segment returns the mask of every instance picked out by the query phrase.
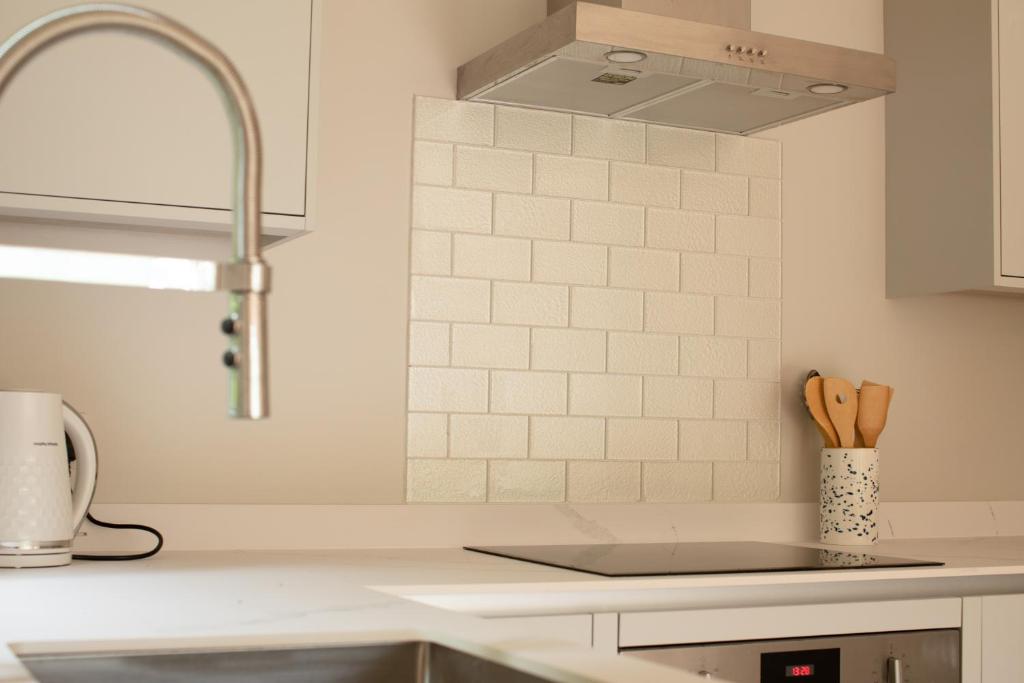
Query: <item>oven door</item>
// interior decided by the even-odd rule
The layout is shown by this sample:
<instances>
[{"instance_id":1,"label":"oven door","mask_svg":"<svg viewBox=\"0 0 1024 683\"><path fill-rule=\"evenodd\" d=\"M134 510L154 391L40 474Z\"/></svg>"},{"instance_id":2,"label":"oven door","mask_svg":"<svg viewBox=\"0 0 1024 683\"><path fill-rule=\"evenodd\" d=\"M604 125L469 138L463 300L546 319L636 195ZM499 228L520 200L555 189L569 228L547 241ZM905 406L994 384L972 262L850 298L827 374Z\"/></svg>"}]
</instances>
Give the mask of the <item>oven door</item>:
<instances>
[{"instance_id":1,"label":"oven door","mask_svg":"<svg viewBox=\"0 0 1024 683\"><path fill-rule=\"evenodd\" d=\"M943 629L829 637L623 649L622 654L642 658L697 674L709 681L734 683L960 683L960 631L955 629Z\"/></svg>"}]
</instances>

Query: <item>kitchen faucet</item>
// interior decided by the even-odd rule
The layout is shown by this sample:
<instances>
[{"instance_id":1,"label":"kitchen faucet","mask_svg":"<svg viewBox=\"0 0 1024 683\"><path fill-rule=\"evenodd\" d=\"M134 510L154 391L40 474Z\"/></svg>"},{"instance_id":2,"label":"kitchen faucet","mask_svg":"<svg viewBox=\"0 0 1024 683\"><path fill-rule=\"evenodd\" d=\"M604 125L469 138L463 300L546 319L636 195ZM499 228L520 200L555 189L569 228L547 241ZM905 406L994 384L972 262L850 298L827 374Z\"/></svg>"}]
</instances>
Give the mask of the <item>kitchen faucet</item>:
<instances>
[{"instance_id":1,"label":"kitchen faucet","mask_svg":"<svg viewBox=\"0 0 1024 683\"><path fill-rule=\"evenodd\" d=\"M233 193L232 259L224 263L180 259L0 245L0 278L10 278L200 291L229 291L229 314L220 328L231 339L223 360L229 371L229 415L256 420L269 416L266 301L270 286L270 267L262 260L259 242L261 201L261 148L258 125L252 100L235 67L220 50L178 22L148 10L119 4L87 4L59 10L31 22L0 45L0 95L20 68L43 49L74 35L102 30L116 30L144 35L175 49L201 67L219 89L226 105L235 151Z\"/></svg>"}]
</instances>

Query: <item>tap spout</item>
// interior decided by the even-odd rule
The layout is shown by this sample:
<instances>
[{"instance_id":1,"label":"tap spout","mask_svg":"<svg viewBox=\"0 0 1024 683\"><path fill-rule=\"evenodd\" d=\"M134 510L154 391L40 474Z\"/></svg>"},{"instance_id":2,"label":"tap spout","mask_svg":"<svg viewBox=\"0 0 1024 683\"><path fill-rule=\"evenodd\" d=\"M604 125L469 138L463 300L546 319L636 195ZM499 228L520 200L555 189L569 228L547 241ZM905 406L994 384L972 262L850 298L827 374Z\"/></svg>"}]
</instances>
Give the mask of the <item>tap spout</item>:
<instances>
[{"instance_id":1,"label":"tap spout","mask_svg":"<svg viewBox=\"0 0 1024 683\"><path fill-rule=\"evenodd\" d=\"M216 85L223 98L230 123L234 152L232 255L230 261L219 265L218 288L229 291L229 324L222 329L229 335L230 347L224 358L229 370L229 414L234 417L258 419L269 416L267 341L267 296L270 286L270 268L262 259L259 245L261 200L261 148L259 128L252 100L237 70L220 50L186 27L164 16L141 8L117 4L86 4L58 10L35 20L18 31L0 45L0 98L13 76L34 56L49 46L75 35L102 30L123 31L143 35L175 50L199 66Z\"/></svg>"}]
</instances>

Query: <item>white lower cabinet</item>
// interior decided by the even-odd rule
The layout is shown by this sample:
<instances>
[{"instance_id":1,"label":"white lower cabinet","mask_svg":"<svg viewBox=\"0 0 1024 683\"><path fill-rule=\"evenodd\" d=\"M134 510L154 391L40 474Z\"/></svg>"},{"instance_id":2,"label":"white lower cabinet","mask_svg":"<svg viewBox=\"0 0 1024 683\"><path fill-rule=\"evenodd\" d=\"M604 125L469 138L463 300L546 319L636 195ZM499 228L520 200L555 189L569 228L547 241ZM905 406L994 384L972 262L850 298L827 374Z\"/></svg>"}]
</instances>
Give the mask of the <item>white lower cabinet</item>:
<instances>
[{"instance_id":1,"label":"white lower cabinet","mask_svg":"<svg viewBox=\"0 0 1024 683\"><path fill-rule=\"evenodd\" d=\"M619 644L621 648L667 645L822 636L961 627L961 601L958 597L923 600L848 603L632 613L621 613L619 624Z\"/></svg>"},{"instance_id":2,"label":"white lower cabinet","mask_svg":"<svg viewBox=\"0 0 1024 683\"><path fill-rule=\"evenodd\" d=\"M963 683L1007 683L1024 681L1024 595L1000 595L964 598L964 625L963 629L964 649Z\"/></svg>"},{"instance_id":3,"label":"white lower cabinet","mask_svg":"<svg viewBox=\"0 0 1024 683\"><path fill-rule=\"evenodd\" d=\"M741 608L511 617L495 617L495 621L520 626L531 635L571 642L605 652L616 652L622 649L739 641L939 629L961 629L962 648L961 655L962 683L1024 683L1024 595L999 595L979 597Z\"/></svg>"}]
</instances>

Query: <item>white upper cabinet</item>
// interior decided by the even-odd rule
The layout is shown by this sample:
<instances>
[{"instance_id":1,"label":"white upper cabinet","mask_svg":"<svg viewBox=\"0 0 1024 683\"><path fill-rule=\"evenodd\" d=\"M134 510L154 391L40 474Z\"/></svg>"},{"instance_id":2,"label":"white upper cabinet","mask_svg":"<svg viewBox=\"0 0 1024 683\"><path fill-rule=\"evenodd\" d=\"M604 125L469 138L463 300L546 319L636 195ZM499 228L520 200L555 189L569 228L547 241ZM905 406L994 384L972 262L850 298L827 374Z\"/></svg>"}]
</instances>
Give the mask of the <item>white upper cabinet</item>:
<instances>
[{"instance_id":1,"label":"white upper cabinet","mask_svg":"<svg viewBox=\"0 0 1024 683\"><path fill-rule=\"evenodd\" d=\"M52 225L103 224L164 228L173 231L227 231L230 221L233 152L228 120L218 92L197 66L167 47L140 36L115 31L75 36L40 53L16 76L0 101L0 218L8 227L0 238L10 234L10 224L26 217ZM315 69L316 9L312 0L140 0L134 3L176 19L219 47L237 67L254 100L263 140L263 221L267 235L287 236L308 230L313 144L310 127ZM33 19L68 4L67 0L4 0L0 12L0 33L5 37Z\"/></svg>"},{"instance_id":2,"label":"white upper cabinet","mask_svg":"<svg viewBox=\"0 0 1024 683\"><path fill-rule=\"evenodd\" d=\"M1001 0L999 4L998 25L998 150L1000 187L999 192L1000 201L1001 273L1004 277L1024 278L1024 56L1019 49L1024 37L1024 3L1020 0ZM1024 288L1024 279L1020 285Z\"/></svg>"},{"instance_id":3,"label":"white upper cabinet","mask_svg":"<svg viewBox=\"0 0 1024 683\"><path fill-rule=\"evenodd\" d=\"M897 61L897 91L886 100L887 293L890 297L954 291L989 291L1024 292L1024 54L1018 49L1024 39L1024 0L957 0L949 3L930 0L901 0L885 3L886 53Z\"/></svg>"}]
</instances>

